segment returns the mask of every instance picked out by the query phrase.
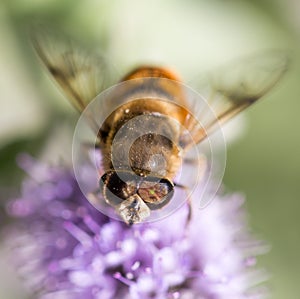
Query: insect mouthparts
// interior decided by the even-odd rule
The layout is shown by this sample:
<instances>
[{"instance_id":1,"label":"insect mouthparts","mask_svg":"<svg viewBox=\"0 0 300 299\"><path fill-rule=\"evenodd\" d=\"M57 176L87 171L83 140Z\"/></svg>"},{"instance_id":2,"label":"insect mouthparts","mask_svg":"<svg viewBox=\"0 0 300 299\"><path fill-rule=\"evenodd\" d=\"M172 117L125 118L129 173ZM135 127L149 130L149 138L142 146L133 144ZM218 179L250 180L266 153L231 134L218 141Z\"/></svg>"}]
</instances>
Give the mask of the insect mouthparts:
<instances>
[{"instance_id":1,"label":"insect mouthparts","mask_svg":"<svg viewBox=\"0 0 300 299\"><path fill-rule=\"evenodd\" d=\"M150 214L150 210L149 208L144 202L139 195L135 194L131 196L126 200L125 200L119 205L118 210L118 211L120 215L127 224L130 225L144 221Z\"/></svg>"}]
</instances>

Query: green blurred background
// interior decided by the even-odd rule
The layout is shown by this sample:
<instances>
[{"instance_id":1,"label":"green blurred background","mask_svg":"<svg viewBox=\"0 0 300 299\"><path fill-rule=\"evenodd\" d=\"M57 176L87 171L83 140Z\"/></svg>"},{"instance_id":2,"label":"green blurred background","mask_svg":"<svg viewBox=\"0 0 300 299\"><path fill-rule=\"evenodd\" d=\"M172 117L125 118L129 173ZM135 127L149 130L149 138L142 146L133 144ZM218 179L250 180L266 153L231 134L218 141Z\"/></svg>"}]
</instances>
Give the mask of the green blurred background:
<instances>
[{"instance_id":1,"label":"green blurred background","mask_svg":"<svg viewBox=\"0 0 300 299\"><path fill-rule=\"evenodd\" d=\"M1 210L1 226L6 222L3 210L5 200L17 193L23 173L16 167L15 158L17 153L26 151L38 157L68 157L70 153L70 140L77 115L43 71L36 59L28 42L27 27L33 22L46 23L54 28L63 28L88 46L106 52L119 77L138 63L148 62L174 66L191 85L199 75L239 55L252 53L265 48L290 48L293 57L289 71L280 84L260 103L250 109L231 126L230 141L228 145L228 159L224 181L228 191L239 191L246 195L250 223L254 233L272 245L272 251L259 259L260 265L268 269L272 276L269 285L273 294L272 298L297 299L300 295L300 264L299 260L300 246L300 183L300 140L299 136L300 116L300 2L296 0L231 0L143 1L133 0L115 1L88 0L84 1L68 0L64 1L52 0L1 0L0 5L0 101L1 107L0 130L0 185L2 205ZM0 249L0 299L26 298L7 262L5 252Z\"/></svg>"}]
</instances>

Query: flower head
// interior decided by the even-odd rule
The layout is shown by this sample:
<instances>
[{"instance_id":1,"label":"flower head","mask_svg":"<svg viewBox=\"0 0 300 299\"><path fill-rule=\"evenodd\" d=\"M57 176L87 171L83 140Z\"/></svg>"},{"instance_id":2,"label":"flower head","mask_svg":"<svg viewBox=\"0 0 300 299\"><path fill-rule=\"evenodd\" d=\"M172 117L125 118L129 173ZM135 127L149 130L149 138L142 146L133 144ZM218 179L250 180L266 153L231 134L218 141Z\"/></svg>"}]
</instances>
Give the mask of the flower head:
<instances>
[{"instance_id":1,"label":"flower head","mask_svg":"<svg viewBox=\"0 0 300 299\"><path fill-rule=\"evenodd\" d=\"M262 279L261 272L252 268L255 264L255 256L262 245L249 236L242 207L243 201L240 195L234 195L222 197L218 196L207 208L200 210L194 207L191 221L186 226L187 209L184 207L165 219L152 223L138 224L130 227L122 222L110 218L95 210L80 192L72 172L64 167L40 165L27 156L21 158L21 164L31 176L23 182L22 196L9 202L8 211L16 220L6 231L6 238L10 246L16 267L30 289L41 299L82 299L110 299L114 298L137 299L166 299L170 298L217 299L261 298L262 294L251 287Z\"/></svg>"}]
</instances>

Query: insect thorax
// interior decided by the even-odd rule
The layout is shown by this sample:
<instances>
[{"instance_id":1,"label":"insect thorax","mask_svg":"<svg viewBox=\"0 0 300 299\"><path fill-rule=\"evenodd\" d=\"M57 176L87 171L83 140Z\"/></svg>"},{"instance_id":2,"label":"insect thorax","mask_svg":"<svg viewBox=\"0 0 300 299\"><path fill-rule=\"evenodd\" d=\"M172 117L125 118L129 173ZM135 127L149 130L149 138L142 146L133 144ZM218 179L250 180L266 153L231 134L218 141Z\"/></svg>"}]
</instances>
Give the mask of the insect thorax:
<instances>
[{"instance_id":1,"label":"insect thorax","mask_svg":"<svg viewBox=\"0 0 300 299\"><path fill-rule=\"evenodd\" d=\"M177 106L171 108L175 111L167 111L164 103L151 99L142 99L125 104L114 111L103 124L99 132L101 141L101 146L104 158L103 165L105 171L113 169L118 170L134 171L137 175L142 176L155 175L172 179L175 175L180 165L180 149L178 145L180 133L180 124L177 119L167 116L166 112L172 112L176 117L176 113L180 113Z\"/></svg>"}]
</instances>

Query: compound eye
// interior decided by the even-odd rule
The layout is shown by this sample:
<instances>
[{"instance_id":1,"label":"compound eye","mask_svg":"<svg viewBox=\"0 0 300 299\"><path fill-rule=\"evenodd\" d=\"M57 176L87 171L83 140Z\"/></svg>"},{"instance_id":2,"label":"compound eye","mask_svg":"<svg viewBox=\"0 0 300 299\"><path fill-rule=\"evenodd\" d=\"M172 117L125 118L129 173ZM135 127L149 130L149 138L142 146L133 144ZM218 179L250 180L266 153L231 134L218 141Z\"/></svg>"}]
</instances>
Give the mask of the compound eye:
<instances>
[{"instance_id":1,"label":"compound eye","mask_svg":"<svg viewBox=\"0 0 300 299\"><path fill-rule=\"evenodd\" d=\"M112 171L104 174L101 178L99 182L100 187L103 191L103 195L105 199L109 204L113 205L117 205L121 203L125 199L136 193L137 187L136 176L128 172L123 172L119 175L116 171Z\"/></svg>"},{"instance_id":2,"label":"compound eye","mask_svg":"<svg viewBox=\"0 0 300 299\"><path fill-rule=\"evenodd\" d=\"M149 208L153 210L158 209L162 207L168 203L171 199L174 193L174 186L168 179L153 177L147 177L144 181L140 183L138 190L138 194L144 201L148 206Z\"/></svg>"}]
</instances>

